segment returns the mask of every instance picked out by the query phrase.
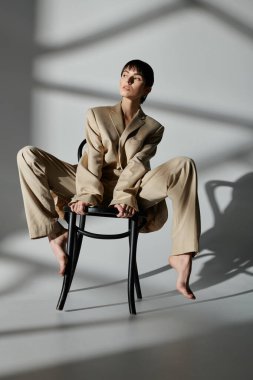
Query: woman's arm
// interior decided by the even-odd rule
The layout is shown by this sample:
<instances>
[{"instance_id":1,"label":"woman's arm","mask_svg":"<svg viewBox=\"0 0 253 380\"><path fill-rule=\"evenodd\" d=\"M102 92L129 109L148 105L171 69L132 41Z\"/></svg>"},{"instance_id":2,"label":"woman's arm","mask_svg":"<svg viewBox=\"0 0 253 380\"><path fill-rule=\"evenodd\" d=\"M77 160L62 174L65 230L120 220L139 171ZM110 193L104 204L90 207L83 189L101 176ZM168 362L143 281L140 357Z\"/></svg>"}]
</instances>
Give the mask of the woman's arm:
<instances>
[{"instance_id":1,"label":"woman's arm","mask_svg":"<svg viewBox=\"0 0 253 380\"><path fill-rule=\"evenodd\" d=\"M142 178L149 169L150 171L150 159L156 154L157 146L161 140L164 132L164 127L160 126L151 136L147 138L145 144L139 152L135 154L133 158L131 158L121 174L118 181L113 194L113 199L111 205L123 204L128 205L138 211L138 207L136 199L141 181Z\"/></svg>"},{"instance_id":2,"label":"woman's arm","mask_svg":"<svg viewBox=\"0 0 253 380\"><path fill-rule=\"evenodd\" d=\"M101 182L102 171L104 156L104 150L100 134L94 114L91 108L87 115L86 129L87 151L82 157L78 164L77 168L76 177L76 195L72 198L71 203L81 201L86 203L95 205L101 203L103 198L103 185Z\"/></svg>"}]
</instances>

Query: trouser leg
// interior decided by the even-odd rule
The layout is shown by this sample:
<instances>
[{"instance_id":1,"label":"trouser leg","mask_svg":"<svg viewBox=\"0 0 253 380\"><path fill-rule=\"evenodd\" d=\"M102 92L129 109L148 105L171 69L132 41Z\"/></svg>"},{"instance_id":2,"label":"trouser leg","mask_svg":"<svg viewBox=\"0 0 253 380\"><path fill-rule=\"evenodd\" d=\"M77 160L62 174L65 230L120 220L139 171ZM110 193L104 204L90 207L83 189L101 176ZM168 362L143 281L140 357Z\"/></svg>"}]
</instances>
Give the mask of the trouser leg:
<instances>
[{"instance_id":1,"label":"trouser leg","mask_svg":"<svg viewBox=\"0 0 253 380\"><path fill-rule=\"evenodd\" d=\"M72 165L64 162L51 155L46 152L35 147L28 146L18 151L17 160L20 180L26 217L28 226L29 234L32 239L47 236L51 233L58 233L62 227L57 222L58 215L55 209L55 204L52 196L51 191L68 201L75 194L75 179L76 165Z\"/></svg>"},{"instance_id":2,"label":"trouser leg","mask_svg":"<svg viewBox=\"0 0 253 380\"><path fill-rule=\"evenodd\" d=\"M197 189L197 175L195 165L191 159L184 157L177 157L167 162L148 172L143 178L139 195L140 206L144 208L148 208L164 199L168 196L172 200L173 212L172 237L172 255L175 255L192 252L198 252L199 248L200 224L200 216Z\"/></svg>"}]
</instances>

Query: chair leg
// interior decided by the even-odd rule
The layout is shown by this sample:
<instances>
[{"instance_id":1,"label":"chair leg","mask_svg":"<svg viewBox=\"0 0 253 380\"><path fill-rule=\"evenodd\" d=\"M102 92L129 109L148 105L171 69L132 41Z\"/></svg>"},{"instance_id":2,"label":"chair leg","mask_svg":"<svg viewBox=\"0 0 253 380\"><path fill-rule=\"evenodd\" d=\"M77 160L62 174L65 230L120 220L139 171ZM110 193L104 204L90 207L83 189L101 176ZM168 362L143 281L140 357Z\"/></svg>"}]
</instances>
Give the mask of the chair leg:
<instances>
[{"instance_id":1,"label":"chair leg","mask_svg":"<svg viewBox=\"0 0 253 380\"><path fill-rule=\"evenodd\" d=\"M71 284L75 269L74 261L78 262L77 261L75 257L76 239L77 238L76 233L76 214L71 212L69 214L69 218L68 239L67 246L68 262L67 266L63 280L63 283L61 293L58 302L57 306L57 310L62 310L64 307L65 303Z\"/></svg>"},{"instance_id":2,"label":"chair leg","mask_svg":"<svg viewBox=\"0 0 253 380\"><path fill-rule=\"evenodd\" d=\"M138 224L136 218L132 217L129 221L130 225L130 247L129 258L128 279L128 298L129 308L130 314L136 314L135 302L134 291L134 287L136 276L138 272L136 272L137 267L136 262L136 250L137 246L138 230Z\"/></svg>"},{"instance_id":3,"label":"chair leg","mask_svg":"<svg viewBox=\"0 0 253 380\"><path fill-rule=\"evenodd\" d=\"M135 263L135 267L134 280L135 286L137 297L138 299L142 299L142 294L140 284L138 270L137 266L137 262Z\"/></svg>"},{"instance_id":4,"label":"chair leg","mask_svg":"<svg viewBox=\"0 0 253 380\"><path fill-rule=\"evenodd\" d=\"M80 253L83 237L83 235L77 232L77 236L76 238L74 252L73 261L72 265L73 265L71 273L71 282L72 282L76 268ZM84 230L85 227L86 215L82 215L81 217L80 215L79 228L80 230Z\"/></svg>"},{"instance_id":5,"label":"chair leg","mask_svg":"<svg viewBox=\"0 0 253 380\"><path fill-rule=\"evenodd\" d=\"M137 296L138 299L142 299L142 295L140 283L139 278L137 263L137 259L135 263L134 274L134 280L135 288ZM137 247L138 235L139 237L139 231L137 231L136 244ZM131 230L131 219L129 219L129 230ZM129 244L130 242L130 237L129 239Z\"/></svg>"}]
</instances>

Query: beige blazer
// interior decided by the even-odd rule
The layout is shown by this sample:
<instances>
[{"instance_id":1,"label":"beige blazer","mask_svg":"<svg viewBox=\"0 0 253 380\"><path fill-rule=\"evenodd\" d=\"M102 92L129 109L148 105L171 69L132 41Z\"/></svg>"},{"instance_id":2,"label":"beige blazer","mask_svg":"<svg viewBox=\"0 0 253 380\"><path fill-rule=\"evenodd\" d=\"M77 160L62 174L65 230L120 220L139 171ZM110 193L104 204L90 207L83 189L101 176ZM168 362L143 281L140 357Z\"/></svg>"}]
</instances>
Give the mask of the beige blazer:
<instances>
[{"instance_id":1,"label":"beige blazer","mask_svg":"<svg viewBox=\"0 0 253 380\"><path fill-rule=\"evenodd\" d=\"M125 129L122 115L121 106L121 102L114 106L98 107L89 110L87 115L86 132L86 137L87 141L86 150L77 166L76 181L76 194L72 201L80 200L94 204L115 205L113 204L123 203L131 206L138 210L138 192L140 188L142 179L146 172L150 170L150 160L156 152L158 143L160 142L164 131L164 127L160 125L157 121L147 115L140 109L130 124ZM167 209L165 200L147 209L148 218L148 222L142 232L150 232L161 228L167 219Z\"/></svg>"}]
</instances>

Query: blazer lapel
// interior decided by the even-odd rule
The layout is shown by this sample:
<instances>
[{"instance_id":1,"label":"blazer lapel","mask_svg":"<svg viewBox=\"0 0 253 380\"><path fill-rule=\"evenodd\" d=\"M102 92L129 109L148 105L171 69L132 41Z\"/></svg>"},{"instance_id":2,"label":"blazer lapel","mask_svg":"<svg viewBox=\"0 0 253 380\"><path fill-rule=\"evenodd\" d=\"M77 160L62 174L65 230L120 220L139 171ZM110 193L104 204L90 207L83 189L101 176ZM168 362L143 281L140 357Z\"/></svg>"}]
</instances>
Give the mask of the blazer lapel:
<instances>
[{"instance_id":1,"label":"blazer lapel","mask_svg":"<svg viewBox=\"0 0 253 380\"><path fill-rule=\"evenodd\" d=\"M143 109L140 109L130 124L125 129L123 118L121 106L121 102L110 108L110 117L112 121L112 123L119 137L118 156L120 164L124 166L125 164L126 159L126 155L123 148L126 141L129 135L142 126L145 122L146 116L142 110Z\"/></svg>"},{"instance_id":2,"label":"blazer lapel","mask_svg":"<svg viewBox=\"0 0 253 380\"><path fill-rule=\"evenodd\" d=\"M110 116L114 127L115 127L117 134L118 134L120 138L124 130L124 126L123 117L121 109L121 102L110 108Z\"/></svg>"},{"instance_id":3,"label":"blazer lapel","mask_svg":"<svg viewBox=\"0 0 253 380\"><path fill-rule=\"evenodd\" d=\"M146 116L142 110L141 108L128 126L124 129L122 134L120 138L120 147L123 147L129 135L135 131L135 130L140 128L145 122L145 120Z\"/></svg>"}]
</instances>

